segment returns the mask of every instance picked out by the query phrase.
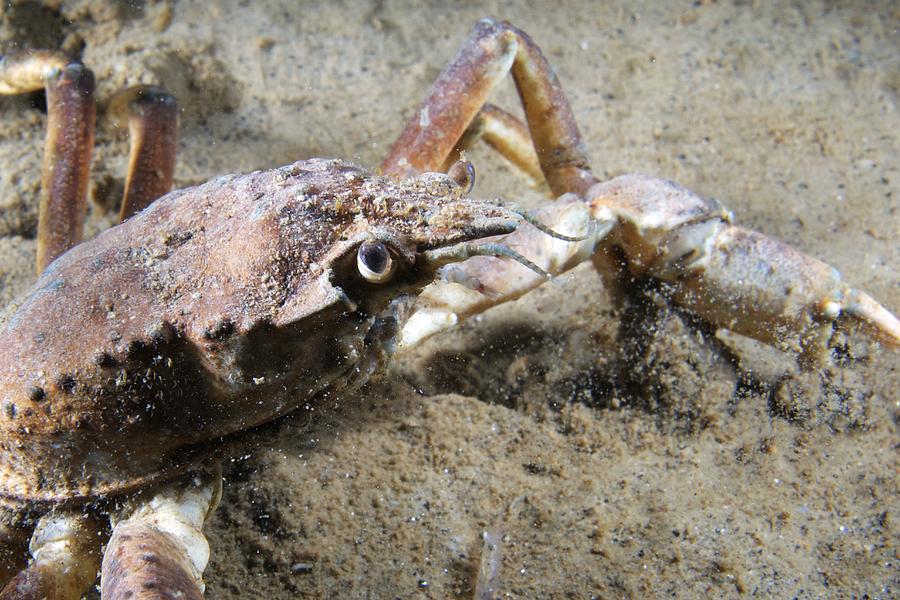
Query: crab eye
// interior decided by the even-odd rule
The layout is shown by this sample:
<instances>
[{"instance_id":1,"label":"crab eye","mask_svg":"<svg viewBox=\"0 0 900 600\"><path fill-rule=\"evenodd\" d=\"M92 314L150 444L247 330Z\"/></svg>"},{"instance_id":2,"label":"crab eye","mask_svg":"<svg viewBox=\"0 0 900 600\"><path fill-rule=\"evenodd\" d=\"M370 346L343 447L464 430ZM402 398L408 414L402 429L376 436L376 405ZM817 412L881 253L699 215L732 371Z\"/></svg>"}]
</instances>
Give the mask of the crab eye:
<instances>
[{"instance_id":1,"label":"crab eye","mask_svg":"<svg viewBox=\"0 0 900 600\"><path fill-rule=\"evenodd\" d=\"M358 270L361 276L368 281L374 283L381 283L387 281L391 275L393 270L393 262L390 252L384 243L376 241L362 243L358 249L357 260L357 264Z\"/></svg>"}]
</instances>

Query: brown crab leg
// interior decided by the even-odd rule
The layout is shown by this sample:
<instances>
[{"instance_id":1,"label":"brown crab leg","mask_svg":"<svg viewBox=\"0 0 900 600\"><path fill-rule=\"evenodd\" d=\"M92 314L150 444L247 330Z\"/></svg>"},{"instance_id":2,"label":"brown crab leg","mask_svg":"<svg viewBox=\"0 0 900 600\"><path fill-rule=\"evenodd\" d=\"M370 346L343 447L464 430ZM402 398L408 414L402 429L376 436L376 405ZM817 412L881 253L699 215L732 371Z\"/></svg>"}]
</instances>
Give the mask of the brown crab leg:
<instances>
[{"instance_id":1,"label":"brown crab leg","mask_svg":"<svg viewBox=\"0 0 900 600\"><path fill-rule=\"evenodd\" d=\"M147 600L163 598L181 598L185 600L202 600L205 586L201 577L209 558L209 546L202 532L203 523L215 508L221 495L221 471L216 469L211 475L196 478L188 487L172 485L142 504L129 516L116 524L103 558L101 580L101 595L104 600Z\"/></svg>"},{"instance_id":2,"label":"brown crab leg","mask_svg":"<svg viewBox=\"0 0 900 600\"><path fill-rule=\"evenodd\" d=\"M118 117L126 113L131 143L129 164L120 216L123 222L172 189L176 152L178 106L174 97L161 88L153 86L135 86L122 91L111 101L109 112Z\"/></svg>"},{"instance_id":3,"label":"brown crab leg","mask_svg":"<svg viewBox=\"0 0 900 600\"><path fill-rule=\"evenodd\" d=\"M40 519L31 538L30 549L33 559L27 568L17 574L0 592L0 600L77 600L95 580L99 562L99 528L93 519L77 513L50 513Z\"/></svg>"},{"instance_id":4,"label":"brown crab leg","mask_svg":"<svg viewBox=\"0 0 900 600\"><path fill-rule=\"evenodd\" d=\"M474 31L457 55L439 76L430 93L408 123L382 164L381 172L389 176L404 177L427 171L435 171L443 165L483 106L489 92L507 72L511 73L523 104L530 134L544 176L556 196L572 191L583 195L597 180L591 174L583 142L569 104L555 74L537 47L527 35L509 24L486 19L477 24Z\"/></svg>"},{"instance_id":5,"label":"brown crab leg","mask_svg":"<svg viewBox=\"0 0 900 600\"><path fill-rule=\"evenodd\" d=\"M60 53L36 50L4 56L0 62L0 94L19 94L46 88L48 117L38 224L37 271L41 272L53 259L81 241L85 216L91 156L94 142L95 108L94 97L94 77L91 71L76 61L71 61Z\"/></svg>"}]
</instances>

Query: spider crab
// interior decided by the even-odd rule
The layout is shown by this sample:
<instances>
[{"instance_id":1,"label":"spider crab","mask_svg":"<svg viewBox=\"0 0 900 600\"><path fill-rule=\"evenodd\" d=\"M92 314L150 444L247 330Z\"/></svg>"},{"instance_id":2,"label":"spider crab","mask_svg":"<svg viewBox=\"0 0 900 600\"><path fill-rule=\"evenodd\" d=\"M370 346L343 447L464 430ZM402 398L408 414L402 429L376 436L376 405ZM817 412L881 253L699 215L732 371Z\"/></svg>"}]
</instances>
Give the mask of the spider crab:
<instances>
[{"instance_id":1,"label":"spider crab","mask_svg":"<svg viewBox=\"0 0 900 600\"><path fill-rule=\"evenodd\" d=\"M486 308L517 297L577 264L591 259L610 286L627 286L633 276L650 276L669 283L673 301L710 323L800 353L812 365L827 347L835 328L853 327L890 347L900 346L900 322L869 296L844 285L833 268L780 242L732 224L732 215L719 204L668 181L632 174L601 183L593 176L572 111L547 61L527 35L509 24L483 20L440 76L375 175L339 161L309 160L271 171L223 177L198 187L168 194L174 165L175 101L159 88L132 89L116 100L128 109L132 151L120 225L79 246L94 131L93 75L82 65L47 51L6 57L0 67L0 93L47 88L48 130L39 227L38 280L7 323L0 345L0 495L6 512L1 528L5 585L0 598L78 598L95 580L100 566L103 598L201 598L209 549L201 528L221 495L217 459L237 443L320 395L354 388L382 369L397 345L411 345ZM475 172L459 155L482 138L534 179L544 180L558 201L530 214L500 202L467 199ZM485 101L492 86L511 72L524 107L527 125ZM113 529L100 560L107 517ZM30 531L30 562L23 566Z\"/></svg>"}]
</instances>

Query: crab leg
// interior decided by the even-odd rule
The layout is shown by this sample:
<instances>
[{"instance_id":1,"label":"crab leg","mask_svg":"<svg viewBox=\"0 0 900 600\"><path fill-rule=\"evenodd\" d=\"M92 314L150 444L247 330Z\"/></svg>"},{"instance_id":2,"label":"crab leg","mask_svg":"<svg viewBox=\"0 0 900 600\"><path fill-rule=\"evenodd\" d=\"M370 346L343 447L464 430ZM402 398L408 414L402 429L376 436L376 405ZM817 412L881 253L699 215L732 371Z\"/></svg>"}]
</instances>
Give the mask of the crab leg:
<instances>
[{"instance_id":1,"label":"crab leg","mask_svg":"<svg viewBox=\"0 0 900 600\"><path fill-rule=\"evenodd\" d=\"M0 94L17 94L46 89L47 99L47 133L44 157L38 229L37 270L42 271L53 259L81 241L85 214L91 157L94 141L95 106L94 99L94 78L92 72L80 63L71 61L60 53L36 50L4 56L0 62Z\"/></svg>"},{"instance_id":2,"label":"crab leg","mask_svg":"<svg viewBox=\"0 0 900 600\"><path fill-rule=\"evenodd\" d=\"M143 209L155 200L172 189L176 157L177 124L178 106L174 97L161 88L153 86L135 86L124 90L116 95L110 103L109 112L119 117L126 113L131 146L128 171L120 214L120 220L125 220Z\"/></svg>"},{"instance_id":3,"label":"crab leg","mask_svg":"<svg viewBox=\"0 0 900 600\"><path fill-rule=\"evenodd\" d=\"M31 50L4 56L0 61L0 94L18 94L46 89L48 115L37 236L37 272L41 271L58 256L81 241L86 208L95 125L94 76L81 62L71 60L62 53L43 50ZM111 114L126 112L131 140L130 158L121 213L122 220L141 210L151 202L171 189L175 162L177 119L177 105L173 97L158 87L140 86L121 92L110 105Z\"/></svg>"},{"instance_id":4,"label":"crab leg","mask_svg":"<svg viewBox=\"0 0 900 600\"><path fill-rule=\"evenodd\" d=\"M546 181L527 126L507 112L492 104L486 103L478 113L443 164L441 170L446 172L458 161L462 159L462 153L476 143L480 138L526 175L534 187Z\"/></svg>"},{"instance_id":5,"label":"crab leg","mask_svg":"<svg viewBox=\"0 0 900 600\"><path fill-rule=\"evenodd\" d=\"M215 508L221 495L221 474L217 472L205 478L198 478L187 488L171 486L138 507L131 515L115 524L113 532L103 557L101 580L101 595L104 600L132 600L166 598L202 599L205 586L201 577L210 556L209 545L202 532L203 523Z\"/></svg>"},{"instance_id":6,"label":"crab leg","mask_svg":"<svg viewBox=\"0 0 900 600\"><path fill-rule=\"evenodd\" d=\"M572 205L572 194L536 212L535 216L552 229L571 235L581 234L587 238L577 244L566 243L524 226L502 240L503 245L513 246L551 274L559 274L593 253L593 263L613 291L637 277L651 277L667 283L672 300L710 323L799 354L809 366L820 364L836 330L856 330L889 347L900 348L900 320L868 295L843 283L836 269L771 237L731 224L732 215L715 200L704 198L670 181L639 175L626 175L594 186L589 192L589 216L580 215ZM442 279L427 287L402 332L401 341L406 347L496 304L515 299L542 282L540 277L493 257L479 257L453 266Z\"/></svg>"},{"instance_id":7,"label":"crab leg","mask_svg":"<svg viewBox=\"0 0 900 600\"><path fill-rule=\"evenodd\" d=\"M553 193L557 196L567 192L583 193L598 180L591 174L584 145L569 104L556 76L538 48L527 35L509 24L485 19L477 24L472 34L457 55L438 77L429 95L410 120L381 165L381 173L398 178L439 169L446 161L484 105L489 92L508 72L512 75L524 108L529 131L543 173Z\"/></svg>"},{"instance_id":8,"label":"crab leg","mask_svg":"<svg viewBox=\"0 0 900 600\"><path fill-rule=\"evenodd\" d=\"M547 281L545 277L519 264L494 257L480 256L443 268L441 279L427 286L420 295L413 312L400 332L400 347L411 347L425 339L491 307L518 298ZM531 213L534 218L561 235L584 238L577 242L569 242L549 236L546 232L525 224L502 239L502 245L527 254L528 259L550 275L557 275L589 259L593 254L596 243L609 231L609 225L594 222L583 200L575 194L566 194L554 203Z\"/></svg>"},{"instance_id":9,"label":"crab leg","mask_svg":"<svg viewBox=\"0 0 900 600\"><path fill-rule=\"evenodd\" d=\"M31 538L30 549L33 559L26 569L18 573L0 592L0 600L33 600L45 598L49 600L77 600L95 580L99 563L99 530L95 521L86 515L71 513L50 513L40 519Z\"/></svg>"},{"instance_id":10,"label":"crab leg","mask_svg":"<svg viewBox=\"0 0 900 600\"><path fill-rule=\"evenodd\" d=\"M25 560L28 549L29 533L26 528L5 524L0 524L0 582L6 582L25 566Z\"/></svg>"}]
</instances>

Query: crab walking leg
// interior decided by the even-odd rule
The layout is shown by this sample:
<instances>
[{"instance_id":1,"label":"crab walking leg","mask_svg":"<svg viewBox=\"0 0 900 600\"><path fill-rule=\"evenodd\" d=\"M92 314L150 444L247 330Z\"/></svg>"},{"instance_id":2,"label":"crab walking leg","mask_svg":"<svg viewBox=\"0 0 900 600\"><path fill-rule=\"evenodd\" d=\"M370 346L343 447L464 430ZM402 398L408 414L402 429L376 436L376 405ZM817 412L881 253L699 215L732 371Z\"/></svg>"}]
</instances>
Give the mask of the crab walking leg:
<instances>
[{"instance_id":1,"label":"crab walking leg","mask_svg":"<svg viewBox=\"0 0 900 600\"><path fill-rule=\"evenodd\" d=\"M588 193L592 215L597 219L616 221L617 225L596 254L595 263L603 273L610 252L623 254L630 275L649 276L671 283L674 302L714 324L781 348L803 353L816 363L828 345L835 327L856 329L887 346L900 347L900 321L868 295L843 284L836 269L773 238L731 224L732 215L715 200L704 198L670 181L639 175L625 175L594 186Z\"/></svg>"},{"instance_id":2,"label":"crab walking leg","mask_svg":"<svg viewBox=\"0 0 900 600\"><path fill-rule=\"evenodd\" d=\"M597 181L590 172L584 145L569 104L556 76L540 51L527 35L509 24L486 19L477 24L474 31L457 55L439 76L425 100L408 123L382 164L381 173L396 177L407 177L418 173L437 170L445 163L485 103L487 96L496 83L508 72L512 75L525 110L526 119L543 175L555 196L568 192L583 193Z\"/></svg>"},{"instance_id":3,"label":"crab walking leg","mask_svg":"<svg viewBox=\"0 0 900 600\"><path fill-rule=\"evenodd\" d=\"M26 569L18 573L0 592L0 600L77 600L96 579L99 562L99 529L95 521L86 515L69 513L50 513L40 519L31 538L30 549L33 559Z\"/></svg>"},{"instance_id":4,"label":"crab walking leg","mask_svg":"<svg viewBox=\"0 0 900 600\"><path fill-rule=\"evenodd\" d=\"M454 150L442 165L441 170L447 172L455 162L461 159L462 152L474 145L480 138L526 175L533 186L538 186L545 181L539 160L534 148L534 145L526 125L507 112L488 102L482 108L458 142Z\"/></svg>"},{"instance_id":5,"label":"crab walking leg","mask_svg":"<svg viewBox=\"0 0 900 600\"><path fill-rule=\"evenodd\" d=\"M207 477L195 479L188 487L170 486L137 508L131 515L115 524L113 532L103 557L101 580L101 595L104 600L144 600L164 598L202 599L205 588L202 578L210 553L208 542L202 532L203 523L216 507L221 495L221 475L218 471Z\"/></svg>"},{"instance_id":6,"label":"crab walking leg","mask_svg":"<svg viewBox=\"0 0 900 600\"><path fill-rule=\"evenodd\" d=\"M80 63L71 61L58 52L34 50L4 56L0 62L0 94L16 94L34 91L45 88L47 97L47 129L39 210L37 259L37 269L40 273L53 259L81 241L85 216L91 157L93 149L95 120L94 79L92 72Z\"/></svg>"},{"instance_id":7,"label":"crab walking leg","mask_svg":"<svg viewBox=\"0 0 900 600\"><path fill-rule=\"evenodd\" d=\"M436 171L446 160L482 106L493 87L508 73L516 55L517 45L514 34L502 28L490 19L480 21L453 61L446 66L435 82L429 94L412 117L382 163L380 171L386 175L396 177L409 177L425 172Z\"/></svg>"},{"instance_id":8,"label":"crab walking leg","mask_svg":"<svg viewBox=\"0 0 900 600\"><path fill-rule=\"evenodd\" d=\"M120 120L127 120L130 139L130 152L129 163L120 215L122 221L141 211L155 200L171 190L176 160L177 125L178 107L176 99L162 88L151 86L135 86L118 93L110 103L109 112Z\"/></svg>"}]
</instances>

